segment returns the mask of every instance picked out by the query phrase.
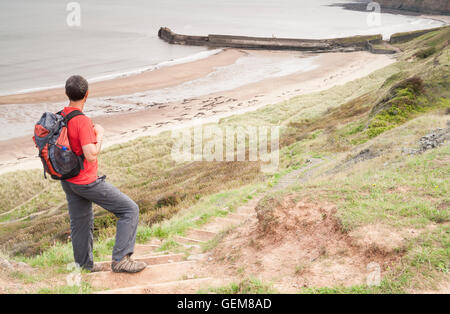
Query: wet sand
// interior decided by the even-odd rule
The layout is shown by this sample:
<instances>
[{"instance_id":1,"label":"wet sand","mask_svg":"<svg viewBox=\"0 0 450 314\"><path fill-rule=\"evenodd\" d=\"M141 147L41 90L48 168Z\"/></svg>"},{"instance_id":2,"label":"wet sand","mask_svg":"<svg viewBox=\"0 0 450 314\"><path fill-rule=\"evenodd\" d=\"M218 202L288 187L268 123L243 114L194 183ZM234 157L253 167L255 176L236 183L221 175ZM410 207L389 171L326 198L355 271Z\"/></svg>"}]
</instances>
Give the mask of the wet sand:
<instances>
[{"instance_id":1,"label":"wet sand","mask_svg":"<svg viewBox=\"0 0 450 314\"><path fill-rule=\"evenodd\" d=\"M140 73L140 74L91 83L89 87L90 97L115 96L132 94L138 92L174 86L189 81L202 77L210 73L217 67L229 65L233 63L244 54L241 50L226 49L210 57L186 63L174 65ZM64 101L67 99L63 88L52 89L39 91L22 94L0 96L0 105L7 104L31 104L35 103Z\"/></svg>"},{"instance_id":2,"label":"wet sand","mask_svg":"<svg viewBox=\"0 0 450 314\"><path fill-rule=\"evenodd\" d=\"M106 130L104 147L128 141L141 136L154 135L167 130L216 121L224 117L254 110L268 104L280 102L298 95L321 91L365 76L396 61L392 56L371 54L367 52L354 52L352 53L331 53L319 54L315 60L319 67L309 71L296 73L281 77L270 78L233 89L175 102L156 105L140 111L93 117L94 122L102 124ZM172 86L207 75L216 67L233 63L240 57L246 54L292 54L292 52L250 51L229 49L205 59L160 69L132 76L91 84L91 97L125 95L141 91ZM40 168L41 164L38 158L30 135L0 142L0 174L21 169ZM55 89L27 94L0 97L0 103L9 103L21 101L34 104L44 101L64 101L63 89Z\"/></svg>"}]
</instances>

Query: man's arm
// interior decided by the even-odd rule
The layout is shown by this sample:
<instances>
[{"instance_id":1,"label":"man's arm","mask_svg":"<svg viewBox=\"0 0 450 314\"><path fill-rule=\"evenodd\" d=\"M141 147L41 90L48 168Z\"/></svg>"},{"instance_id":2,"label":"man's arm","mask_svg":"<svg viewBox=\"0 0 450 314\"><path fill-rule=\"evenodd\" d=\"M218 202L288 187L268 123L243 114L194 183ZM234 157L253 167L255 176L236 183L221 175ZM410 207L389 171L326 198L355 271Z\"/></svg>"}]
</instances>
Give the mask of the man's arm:
<instances>
[{"instance_id":1,"label":"man's arm","mask_svg":"<svg viewBox=\"0 0 450 314\"><path fill-rule=\"evenodd\" d=\"M102 140L103 142L104 129L100 125L96 124L94 126L94 131L97 137L97 142L98 143L94 144L93 143L82 146L83 153L85 157L88 162L95 162L101 150Z\"/></svg>"}]
</instances>

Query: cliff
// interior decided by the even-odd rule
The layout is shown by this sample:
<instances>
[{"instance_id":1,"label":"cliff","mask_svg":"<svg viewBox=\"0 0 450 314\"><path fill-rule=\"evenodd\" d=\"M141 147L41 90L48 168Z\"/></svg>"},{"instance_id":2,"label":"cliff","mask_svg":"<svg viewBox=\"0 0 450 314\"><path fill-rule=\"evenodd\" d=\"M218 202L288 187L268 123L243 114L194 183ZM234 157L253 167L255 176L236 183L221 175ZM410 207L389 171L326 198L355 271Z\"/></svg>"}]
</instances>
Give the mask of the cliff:
<instances>
[{"instance_id":1,"label":"cliff","mask_svg":"<svg viewBox=\"0 0 450 314\"><path fill-rule=\"evenodd\" d=\"M375 0L380 4L382 8L411 11L423 13L441 14L450 15L450 0ZM369 0L365 2L370 2Z\"/></svg>"}]
</instances>

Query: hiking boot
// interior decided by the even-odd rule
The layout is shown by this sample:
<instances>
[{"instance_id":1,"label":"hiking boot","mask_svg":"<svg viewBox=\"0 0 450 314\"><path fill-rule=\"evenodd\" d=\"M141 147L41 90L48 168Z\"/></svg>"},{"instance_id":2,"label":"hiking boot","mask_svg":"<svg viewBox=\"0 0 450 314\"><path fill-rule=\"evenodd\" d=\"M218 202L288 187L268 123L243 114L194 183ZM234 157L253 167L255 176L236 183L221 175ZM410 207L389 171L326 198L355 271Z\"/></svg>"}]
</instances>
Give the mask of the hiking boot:
<instances>
[{"instance_id":1,"label":"hiking boot","mask_svg":"<svg viewBox=\"0 0 450 314\"><path fill-rule=\"evenodd\" d=\"M119 262L113 261L111 265L112 271L118 273L122 272L129 273L136 273L142 271L147 265L146 263L142 262L135 261L128 255L127 255L120 261Z\"/></svg>"},{"instance_id":2,"label":"hiking boot","mask_svg":"<svg viewBox=\"0 0 450 314\"><path fill-rule=\"evenodd\" d=\"M88 271L93 272L98 272L103 271L103 267L100 264L94 263L93 267Z\"/></svg>"}]
</instances>

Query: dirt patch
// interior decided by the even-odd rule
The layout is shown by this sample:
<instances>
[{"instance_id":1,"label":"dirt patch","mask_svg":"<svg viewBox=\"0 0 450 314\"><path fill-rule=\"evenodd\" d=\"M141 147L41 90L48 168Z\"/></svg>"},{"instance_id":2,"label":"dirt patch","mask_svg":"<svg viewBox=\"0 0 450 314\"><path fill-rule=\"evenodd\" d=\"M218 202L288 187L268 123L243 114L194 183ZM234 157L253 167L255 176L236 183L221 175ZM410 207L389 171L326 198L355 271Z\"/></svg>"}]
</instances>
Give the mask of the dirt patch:
<instances>
[{"instance_id":1,"label":"dirt patch","mask_svg":"<svg viewBox=\"0 0 450 314\"><path fill-rule=\"evenodd\" d=\"M234 232L227 236L212 253L213 260L207 267L214 268L215 273L220 269L226 275L241 279L243 275L254 276L274 283L275 287L281 292L295 292L304 287L319 287L348 286L366 283L367 277L372 270L369 266L374 264L380 267L381 273L400 256L381 250L374 250L374 244L370 241L359 242L349 235L342 232L340 224L335 215L337 209L333 204L313 201L306 199L297 202L292 195L282 200L272 199L264 199L256 207L258 222L240 227ZM393 240L393 246L398 243Z\"/></svg>"},{"instance_id":2,"label":"dirt patch","mask_svg":"<svg viewBox=\"0 0 450 314\"><path fill-rule=\"evenodd\" d=\"M371 225L364 226L353 231L349 234L357 246L369 248L370 251L377 252L384 255L396 254L396 252L402 252L406 250L406 244L408 240L419 235L420 231L412 229L404 229L400 231L394 229L385 225L379 224L373 224Z\"/></svg>"}]
</instances>

